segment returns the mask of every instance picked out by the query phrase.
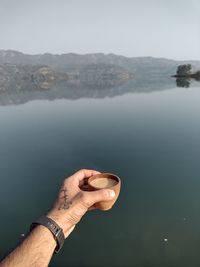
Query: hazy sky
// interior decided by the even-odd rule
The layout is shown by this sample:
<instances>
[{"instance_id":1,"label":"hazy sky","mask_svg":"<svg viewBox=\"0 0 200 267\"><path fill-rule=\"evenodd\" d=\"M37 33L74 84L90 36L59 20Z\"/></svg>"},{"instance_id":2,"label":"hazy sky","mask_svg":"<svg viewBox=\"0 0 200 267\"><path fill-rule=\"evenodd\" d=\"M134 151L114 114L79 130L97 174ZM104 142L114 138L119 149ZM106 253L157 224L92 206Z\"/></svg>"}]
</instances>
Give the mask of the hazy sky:
<instances>
[{"instance_id":1,"label":"hazy sky","mask_svg":"<svg viewBox=\"0 0 200 267\"><path fill-rule=\"evenodd\" d=\"M84 54L97 52L121 54L127 56L145 56L164 57L176 59L200 59L200 0L0 0L0 49L12 49L31 54L50 52L58 54L72 52Z\"/></svg>"}]
</instances>

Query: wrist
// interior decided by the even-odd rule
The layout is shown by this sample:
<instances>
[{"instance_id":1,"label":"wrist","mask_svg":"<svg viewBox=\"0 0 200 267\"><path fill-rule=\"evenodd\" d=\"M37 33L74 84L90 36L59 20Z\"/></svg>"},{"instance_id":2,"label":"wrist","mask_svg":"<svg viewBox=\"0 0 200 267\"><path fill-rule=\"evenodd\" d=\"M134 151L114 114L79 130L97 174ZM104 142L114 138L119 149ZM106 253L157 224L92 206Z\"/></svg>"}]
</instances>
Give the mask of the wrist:
<instances>
[{"instance_id":1,"label":"wrist","mask_svg":"<svg viewBox=\"0 0 200 267\"><path fill-rule=\"evenodd\" d=\"M49 218L55 221L63 231L65 238L67 238L73 230L75 227L76 226L67 221L66 216L67 215L56 213L58 212L50 211L45 215Z\"/></svg>"},{"instance_id":2,"label":"wrist","mask_svg":"<svg viewBox=\"0 0 200 267\"><path fill-rule=\"evenodd\" d=\"M43 215L44 216L42 216L31 224L30 229L31 232L35 227L39 226L43 226L47 228L51 233L55 240L57 244L56 248L55 249L54 253L58 253L62 247L64 243L65 237L62 228L52 219L48 217Z\"/></svg>"}]
</instances>

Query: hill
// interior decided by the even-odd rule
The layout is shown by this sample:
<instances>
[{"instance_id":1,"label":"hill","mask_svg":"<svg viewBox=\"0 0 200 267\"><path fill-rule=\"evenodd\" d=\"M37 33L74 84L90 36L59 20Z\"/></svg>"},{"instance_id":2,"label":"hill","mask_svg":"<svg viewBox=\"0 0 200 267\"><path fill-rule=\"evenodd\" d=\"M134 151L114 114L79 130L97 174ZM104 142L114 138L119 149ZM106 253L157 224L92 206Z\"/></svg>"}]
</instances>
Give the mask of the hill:
<instances>
[{"instance_id":1,"label":"hill","mask_svg":"<svg viewBox=\"0 0 200 267\"><path fill-rule=\"evenodd\" d=\"M13 64L34 65L46 65L57 71L66 72L72 72L79 71L79 69L84 67L87 65L103 63L104 64L109 64L122 67L133 73L137 76L141 76L145 74L151 75L151 76L160 74L161 75L170 75L174 74L178 65L191 63L193 66L194 70L200 68L200 61L177 61L163 58L143 57L135 57L129 58L124 56L112 54L105 54L101 53L81 55L72 53L58 55L48 54L50 53L35 55L28 55L17 51L7 50L0 50L0 64L7 63Z\"/></svg>"}]
</instances>

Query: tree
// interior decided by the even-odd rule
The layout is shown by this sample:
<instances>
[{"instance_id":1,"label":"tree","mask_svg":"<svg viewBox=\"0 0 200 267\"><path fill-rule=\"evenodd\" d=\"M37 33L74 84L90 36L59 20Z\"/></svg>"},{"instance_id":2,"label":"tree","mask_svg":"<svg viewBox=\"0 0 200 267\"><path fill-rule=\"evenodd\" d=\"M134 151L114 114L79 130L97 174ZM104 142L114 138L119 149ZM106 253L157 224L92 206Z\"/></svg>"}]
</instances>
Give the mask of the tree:
<instances>
[{"instance_id":1,"label":"tree","mask_svg":"<svg viewBox=\"0 0 200 267\"><path fill-rule=\"evenodd\" d=\"M191 64L187 64L183 65L179 65L177 68L177 70L176 75L179 76L187 76L192 74L192 68Z\"/></svg>"}]
</instances>

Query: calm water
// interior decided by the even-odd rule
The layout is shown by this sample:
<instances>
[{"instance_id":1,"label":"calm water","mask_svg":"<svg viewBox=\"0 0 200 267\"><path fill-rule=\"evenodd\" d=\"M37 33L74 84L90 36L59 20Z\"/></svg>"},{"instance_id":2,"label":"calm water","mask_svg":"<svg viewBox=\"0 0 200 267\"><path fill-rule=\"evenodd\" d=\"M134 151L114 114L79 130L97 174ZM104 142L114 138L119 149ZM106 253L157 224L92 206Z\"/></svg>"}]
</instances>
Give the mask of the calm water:
<instances>
[{"instance_id":1,"label":"calm water","mask_svg":"<svg viewBox=\"0 0 200 267\"><path fill-rule=\"evenodd\" d=\"M21 234L26 233L30 223L48 209L53 201L62 180L76 170L82 168L92 168L102 171L117 173L122 178L122 190L119 200L112 210L108 212L95 211L88 214L84 217L70 237L66 240L64 248L58 255L54 256L51 266L62 267L85 267L109 266L130 267L154 267L158 266L181 267L191 267L200 266L200 129L200 87L193 87L186 89L180 88L143 94L131 93L111 98L97 99L61 100L50 101L44 100L37 100L16 106L0 106L0 208L1 212L0 247L1 258L16 245L22 239Z\"/></svg>"}]
</instances>

